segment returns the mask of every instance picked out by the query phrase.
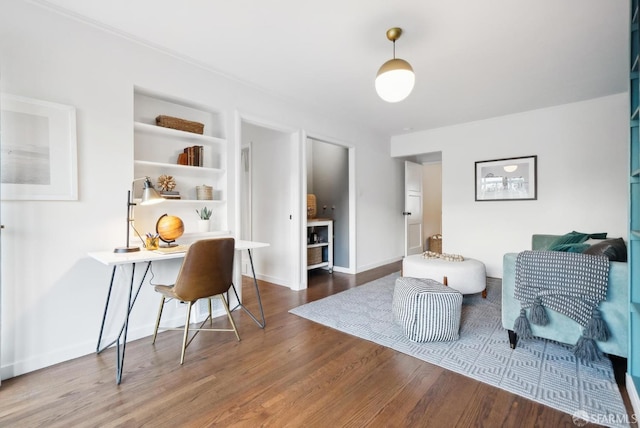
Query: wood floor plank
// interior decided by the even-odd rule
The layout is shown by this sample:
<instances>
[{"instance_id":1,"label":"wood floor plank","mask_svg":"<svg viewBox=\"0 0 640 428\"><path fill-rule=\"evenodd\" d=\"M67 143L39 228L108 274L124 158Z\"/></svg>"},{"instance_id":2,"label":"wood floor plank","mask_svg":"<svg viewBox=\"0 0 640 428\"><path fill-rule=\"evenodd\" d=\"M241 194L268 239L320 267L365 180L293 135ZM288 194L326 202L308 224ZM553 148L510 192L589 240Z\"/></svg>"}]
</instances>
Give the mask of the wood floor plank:
<instances>
[{"instance_id":1,"label":"wood floor plank","mask_svg":"<svg viewBox=\"0 0 640 428\"><path fill-rule=\"evenodd\" d=\"M309 289L298 292L261 281L260 286L267 322L266 329L261 329L242 311L233 312L242 339L239 343L230 333L200 333L188 348L184 366L178 364L182 335L176 331L162 332L153 346L149 337L128 343L122 385L115 384L115 351L111 349L3 381L0 390L0 427L35 427L252 427L261 426L284 427L416 427L455 426L520 427L573 426L571 416L365 340L348 335L288 313L291 308L337 293L400 270L398 262L355 275L314 271L309 274ZM252 281L246 280L243 285L245 304L254 313L258 312ZM221 325L228 321L221 318L214 321Z\"/></svg>"}]
</instances>

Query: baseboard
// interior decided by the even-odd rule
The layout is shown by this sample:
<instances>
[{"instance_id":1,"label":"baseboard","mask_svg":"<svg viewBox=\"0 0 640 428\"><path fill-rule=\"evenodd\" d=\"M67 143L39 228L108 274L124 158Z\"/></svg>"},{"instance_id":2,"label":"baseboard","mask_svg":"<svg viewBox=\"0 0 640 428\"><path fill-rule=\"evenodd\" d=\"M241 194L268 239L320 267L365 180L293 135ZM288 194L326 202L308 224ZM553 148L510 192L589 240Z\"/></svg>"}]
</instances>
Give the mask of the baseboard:
<instances>
[{"instance_id":1,"label":"baseboard","mask_svg":"<svg viewBox=\"0 0 640 428\"><path fill-rule=\"evenodd\" d=\"M355 270L350 268L341 267L337 266L333 266L333 271L336 272L348 274L355 274Z\"/></svg>"},{"instance_id":2,"label":"baseboard","mask_svg":"<svg viewBox=\"0 0 640 428\"><path fill-rule=\"evenodd\" d=\"M636 424L638 422L638 418L640 418L640 398L635 383L629 373L626 373L625 386L631 403L634 411L635 417L632 416L632 420L636 420Z\"/></svg>"},{"instance_id":3,"label":"baseboard","mask_svg":"<svg viewBox=\"0 0 640 428\"><path fill-rule=\"evenodd\" d=\"M379 267L392 263L394 263L402 260L404 256L398 256L400 257L396 257L375 263L367 265L357 267L356 272L356 273L360 273L366 271Z\"/></svg>"},{"instance_id":4,"label":"baseboard","mask_svg":"<svg viewBox=\"0 0 640 428\"><path fill-rule=\"evenodd\" d=\"M0 367L0 379L4 380L31 372L94 353L96 352L97 338L97 330L95 340L87 341L81 344L72 347L34 356L26 360L19 361L15 361L11 364ZM151 323L135 328L129 328L127 342L129 342L151 336L155 325L155 318ZM163 318L162 324L167 327L178 327L184 324L184 314L176 314L176 316L169 318ZM104 336L102 342L103 345L115 340L117 333L112 335ZM225 315L222 309L219 311L214 311L213 317ZM114 372L115 377L115 356L113 356Z\"/></svg>"}]
</instances>

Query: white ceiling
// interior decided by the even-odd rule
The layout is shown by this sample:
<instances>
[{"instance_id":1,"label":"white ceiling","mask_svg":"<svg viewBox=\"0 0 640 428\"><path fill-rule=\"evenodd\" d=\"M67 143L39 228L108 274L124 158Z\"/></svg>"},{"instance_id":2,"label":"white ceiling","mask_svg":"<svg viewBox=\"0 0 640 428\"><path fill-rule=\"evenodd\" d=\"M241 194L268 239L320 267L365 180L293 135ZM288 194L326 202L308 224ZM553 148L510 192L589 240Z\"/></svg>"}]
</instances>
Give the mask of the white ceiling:
<instances>
[{"instance_id":1,"label":"white ceiling","mask_svg":"<svg viewBox=\"0 0 640 428\"><path fill-rule=\"evenodd\" d=\"M66 11L191 60L268 92L362 124L387 135L392 135L455 124L623 92L627 90L628 24L629 2L625 0L333 0L314 1L294 0L89 0L35 0L41 4ZM380 65L392 57L392 43L386 39L385 31L392 26L400 26L405 32L396 44L396 55L411 63L416 73L416 85L412 94L401 103L389 104L376 97L373 80Z\"/></svg>"}]
</instances>

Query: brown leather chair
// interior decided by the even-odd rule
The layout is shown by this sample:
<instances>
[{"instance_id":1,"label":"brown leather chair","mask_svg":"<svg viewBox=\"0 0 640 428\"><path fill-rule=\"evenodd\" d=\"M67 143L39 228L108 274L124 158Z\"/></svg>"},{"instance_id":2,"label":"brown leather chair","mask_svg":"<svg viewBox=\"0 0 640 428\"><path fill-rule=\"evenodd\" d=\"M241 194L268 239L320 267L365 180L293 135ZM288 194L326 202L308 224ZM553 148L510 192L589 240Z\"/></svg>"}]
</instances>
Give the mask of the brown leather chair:
<instances>
[{"instance_id":1,"label":"brown leather chair","mask_svg":"<svg viewBox=\"0 0 640 428\"><path fill-rule=\"evenodd\" d=\"M173 299L188 303L180 364L183 364L186 348L200 331L234 331L239 342L240 338L236 326L223 293L227 292L232 285L234 249L234 238L217 238L200 240L190 245L186 253L175 284L171 286L163 285L156 285L154 289L162 295L153 338L153 344L155 342L165 301ZM207 320L212 324L211 298L217 297L221 300L233 329L214 328L202 328ZM196 300L207 298L208 302L209 315L198 328L189 328L191 309ZM196 332L188 341L189 330ZM167 330L182 330L182 328L167 328Z\"/></svg>"}]
</instances>

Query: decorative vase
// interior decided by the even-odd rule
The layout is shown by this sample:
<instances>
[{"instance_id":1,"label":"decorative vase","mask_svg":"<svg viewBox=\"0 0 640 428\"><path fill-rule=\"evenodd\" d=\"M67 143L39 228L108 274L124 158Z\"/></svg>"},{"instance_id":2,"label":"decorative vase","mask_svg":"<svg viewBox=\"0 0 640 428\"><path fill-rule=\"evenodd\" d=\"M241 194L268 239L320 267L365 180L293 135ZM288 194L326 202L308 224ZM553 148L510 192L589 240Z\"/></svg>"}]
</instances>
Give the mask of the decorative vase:
<instances>
[{"instance_id":1,"label":"decorative vase","mask_svg":"<svg viewBox=\"0 0 640 428\"><path fill-rule=\"evenodd\" d=\"M198 221L198 231L202 233L203 232L209 232L210 228L210 220L205 220L201 219L199 220Z\"/></svg>"}]
</instances>

